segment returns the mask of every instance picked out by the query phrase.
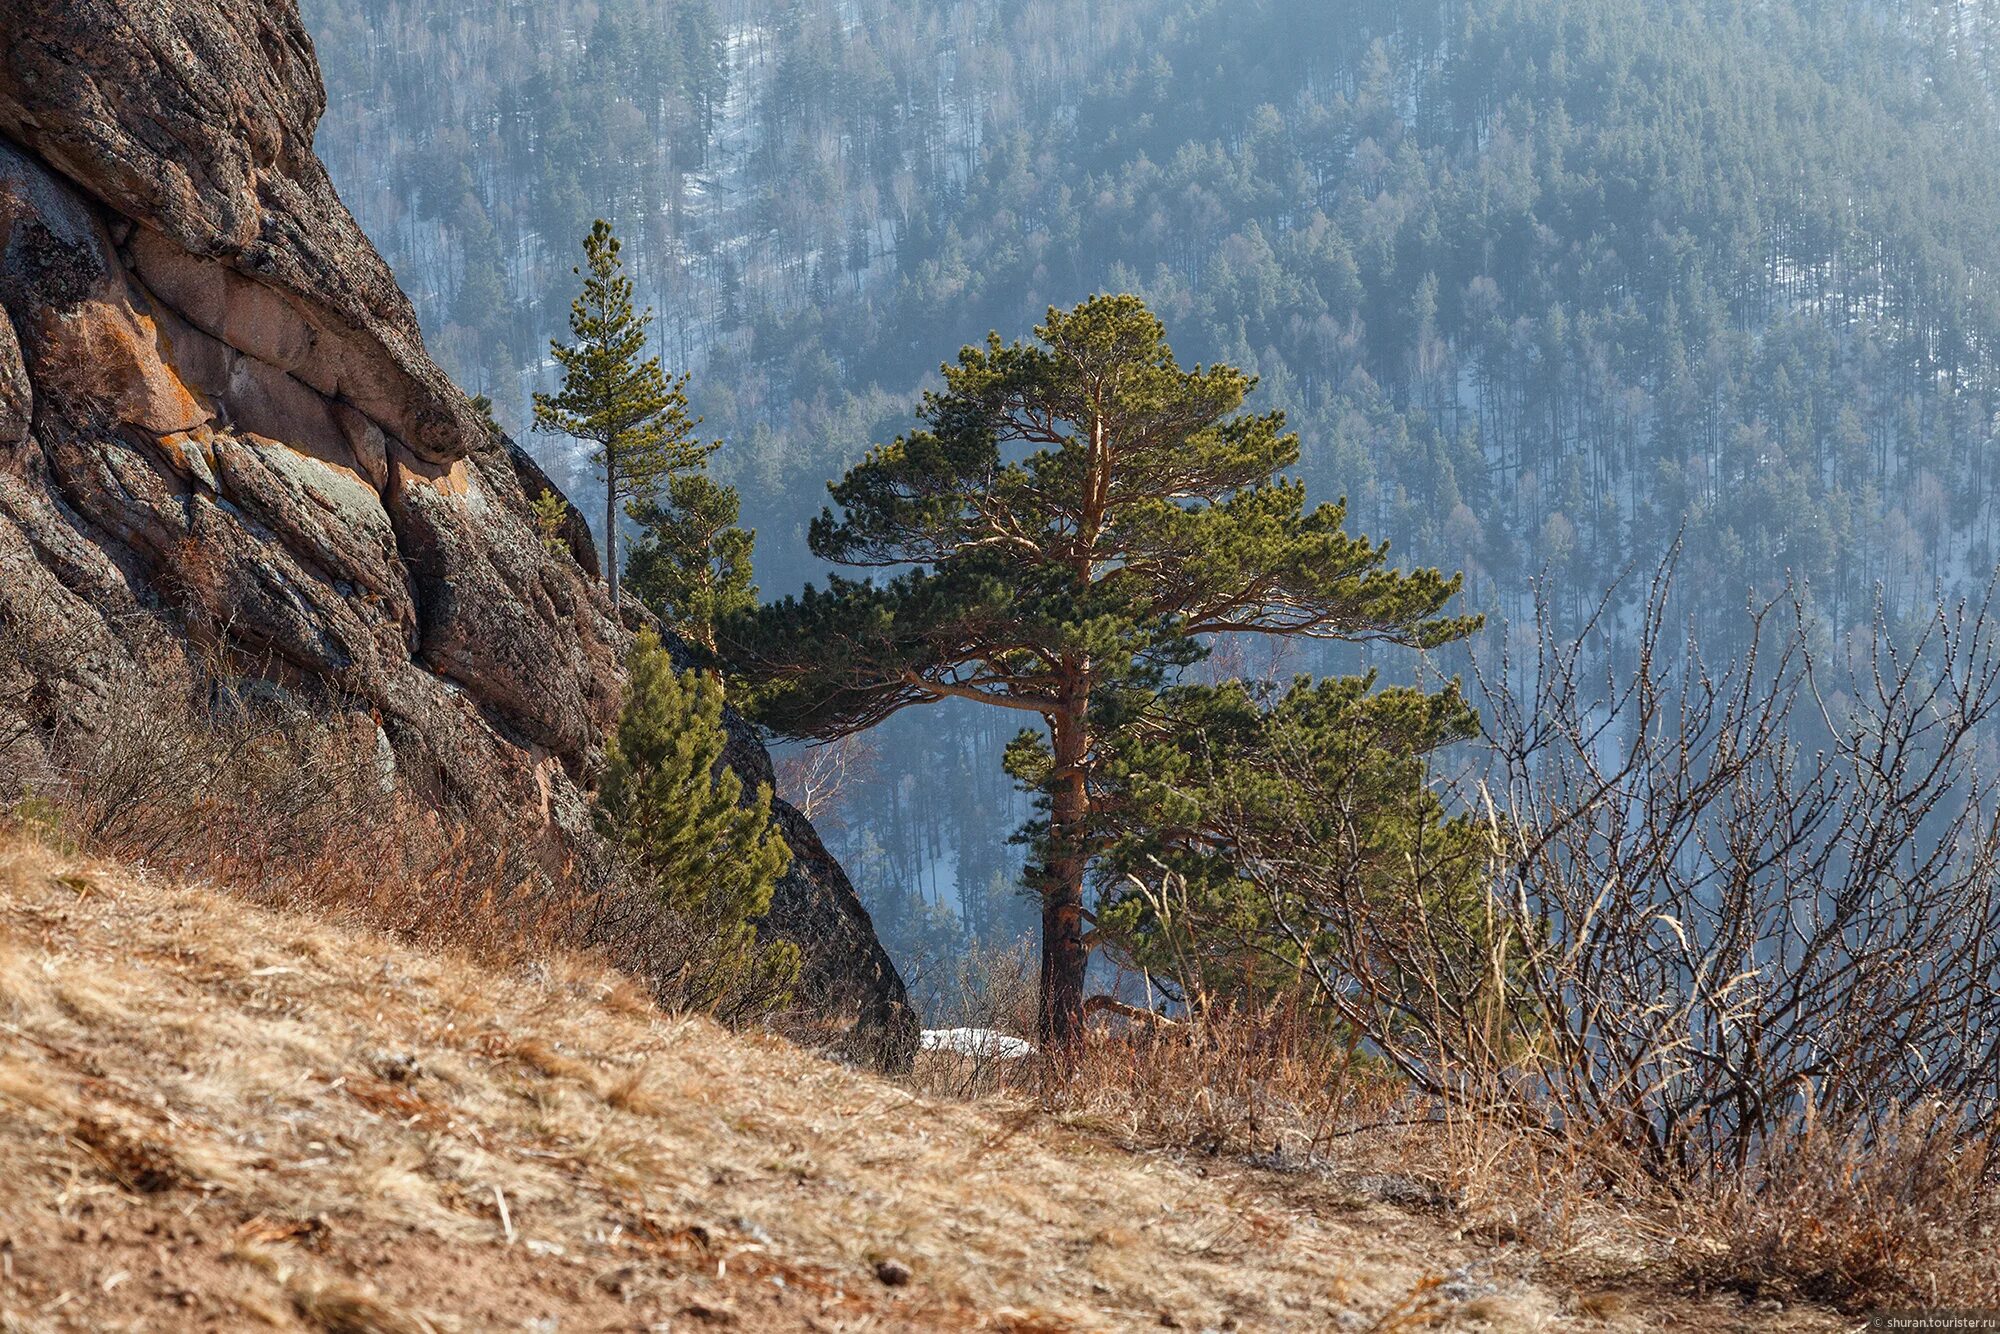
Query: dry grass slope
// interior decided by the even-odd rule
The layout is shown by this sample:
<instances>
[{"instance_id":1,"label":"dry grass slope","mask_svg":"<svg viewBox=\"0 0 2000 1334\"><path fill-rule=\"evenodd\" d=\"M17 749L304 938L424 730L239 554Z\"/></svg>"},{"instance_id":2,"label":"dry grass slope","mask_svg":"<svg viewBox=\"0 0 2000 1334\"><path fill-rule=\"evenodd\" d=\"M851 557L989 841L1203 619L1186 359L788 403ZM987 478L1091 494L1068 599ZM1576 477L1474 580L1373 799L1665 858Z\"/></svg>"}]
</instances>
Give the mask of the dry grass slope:
<instances>
[{"instance_id":1,"label":"dry grass slope","mask_svg":"<svg viewBox=\"0 0 2000 1334\"><path fill-rule=\"evenodd\" d=\"M1143 1154L1014 1102L933 1102L790 1048L660 1013L620 976L579 960L505 972L325 922L17 844L0 845L0 1330L307 1329L338 1331L742 1329L1050 1331L1143 1328L1295 1330L1827 1327L1825 1317L1566 1292L1537 1279L1532 1258L1315 1180Z\"/></svg>"}]
</instances>

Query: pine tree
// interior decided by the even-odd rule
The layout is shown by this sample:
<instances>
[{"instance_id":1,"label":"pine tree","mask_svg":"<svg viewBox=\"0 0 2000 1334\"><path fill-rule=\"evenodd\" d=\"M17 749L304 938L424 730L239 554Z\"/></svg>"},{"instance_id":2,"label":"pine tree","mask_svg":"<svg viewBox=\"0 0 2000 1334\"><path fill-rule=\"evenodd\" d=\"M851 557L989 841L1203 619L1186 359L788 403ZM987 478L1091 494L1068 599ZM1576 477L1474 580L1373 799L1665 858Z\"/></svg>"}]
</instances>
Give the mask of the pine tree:
<instances>
[{"instance_id":1,"label":"pine tree","mask_svg":"<svg viewBox=\"0 0 2000 1334\"><path fill-rule=\"evenodd\" d=\"M486 394L482 393L471 398L470 404L491 439L498 441L505 433L496 418L494 401Z\"/></svg>"},{"instance_id":2,"label":"pine tree","mask_svg":"<svg viewBox=\"0 0 2000 1334\"><path fill-rule=\"evenodd\" d=\"M1236 681L1166 690L1143 718L1107 738L1103 776L1104 894L1095 917L1098 941L1143 972L1178 980L1185 999L1260 1007L1291 987L1339 934L1349 948L1407 934L1446 916L1477 925L1492 848L1490 828L1450 812L1428 781L1428 755L1477 734L1477 719L1455 684L1432 693L1410 687L1378 688L1374 675L1298 680L1285 687ZM1366 912L1331 910L1306 892L1304 870L1351 888ZM1463 972L1479 978L1487 972L1469 957ZM1394 969L1385 962L1373 980L1394 981Z\"/></svg>"},{"instance_id":3,"label":"pine tree","mask_svg":"<svg viewBox=\"0 0 2000 1334\"><path fill-rule=\"evenodd\" d=\"M563 550L566 545L562 530L568 521L569 507L563 498L545 487L536 498L530 501L530 516L537 534L545 550L552 553Z\"/></svg>"},{"instance_id":4,"label":"pine tree","mask_svg":"<svg viewBox=\"0 0 2000 1334\"><path fill-rule=\"evenodd\" d=\"M704 1001L732 992L769 992L789 986L799 969L797 949L786 941L759 943L755 926L768 909L774 888L789 866L791 851L771 823L769 787L762 787L745 803L740 778L721 761L727 744L721 683L710 674L677 672L657 635L645 629L637 638L628 662L629 680L625 709L607 748L607 765L599 801L599 827L665 903L711 936Z\"/></svg>"},{"instance_id":5,"label":"pine tree","mask_svg":"<svg viewBox=\"0 0 2000 1334\"><path fill-rule=\"evenodd\" d=\"M958 697L1039 716L1045 730L1024 732L1008 753L1009 771L1041 794L1034 881L1042 902L1041 1030L1045 1044L1064 1050L1080 1038L1085 965L1083 884L1109 837L1103 825L1107 757L1119 735L1156 715L1176 673L1203 658L1214 636L1241 633L1437 646L1470 633L1477 619L1441 615L1460 584L1434 570L1390 571L1384 545L1344 533L1342 505L1306 509L1303 484L1275 476L1299 457L1281 414L1239 413L1255 380L1230 365L1181 369L1164 340L1164 327L1137 297L1115 295L1049 314L1033 342L967 347L923 405L921 428L872 452L830 490L837 505L812 524L810 546L822 559L861 567L917 567L883 582L839 578L731 622L724 650L761 687L760 716L783 733L822 738L850 734L909 706Z\"/></svg>"},{"instance_id":6,"label":"pine tree","mask_svg":"<svg viewBox=\"0 0 2000 1334\"><path fill-rule=\"evenodd\" d=\"M619 597L618 525L621 499L628 511L653 498L669 475L700 465L713 449L696 441L685 395L686 373L669 382L657 356L642 358L653 311L634 312L631 279L624 274L619 243L609 223L599 218L584 241L585 265L571 270L584 281L568 317L574 345L551 342L551 352L565 377L558 394L534 394L535 429L563 433L596 444L591 460L602 471L606 492L605 525L606 577L614 608Z\"/></svg>"},{"instance_id":7,"label":"pine tree","mask_svg":"<svg viewBox=\"0 0 2000 1334\"><path fill-rule=\"evenodd\" d=\"M636 597L686 640L714 652L718 623L755 607L757 591L751 581L754 532L736 527L741 505L737 492L698 471L673 476L667 483L664 503L650 501L634 514L646 535L632 553L628 578Z\"/></svg>"}]
</instances>

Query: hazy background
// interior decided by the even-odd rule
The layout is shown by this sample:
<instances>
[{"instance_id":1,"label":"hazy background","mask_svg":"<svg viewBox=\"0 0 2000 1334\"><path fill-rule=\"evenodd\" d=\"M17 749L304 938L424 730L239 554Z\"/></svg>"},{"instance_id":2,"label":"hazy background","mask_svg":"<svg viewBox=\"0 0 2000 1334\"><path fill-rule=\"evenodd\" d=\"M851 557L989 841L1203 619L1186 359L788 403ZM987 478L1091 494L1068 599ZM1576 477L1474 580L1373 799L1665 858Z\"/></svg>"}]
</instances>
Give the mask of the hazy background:
<instances>
[{"instance_id":1,"label":"hazy background","mask_svg":"<svg viewBox=\"0 0 2000 1334\"><path fill-rule=\"evenodd\" d=\"M1921 610L1936 585L1984 584L1996 553L1996 293L1989 269L2000 249L1999 5L1701 0L843 0L304 0L330 94L317 148L415 302L436 356L548 465L590 514L593 481L568 442L525 433L529 392L548 383L547 339L563 331L577 241L597 215L616 222L669 368L694 371L691 396L758 533L758 580L769 595L816 576L803 537L829 478L902 427L935 364L992 329L1024 335L1045 309L1104 289L1141 292L1163 317L1183 361L1226 359L1254 370L1305 439L1301 471L1320 497L1349 496L1354 528L1393 539L1404 560L1466 570L1469 605L1518 622L1544 570L1559 614L1575 620L1631 560L1650 562L1684 530L1683 613L1718 651L1730 646L1751 591L1804 577L1828 633ZM964 708L895 719L853 753L841 797L814 812L907 970L1029 926L1008 836L1026 811L998 766L1015 721ZM1252 672L1326 664L1231 661Z\"/></svg>"}]
</instances>

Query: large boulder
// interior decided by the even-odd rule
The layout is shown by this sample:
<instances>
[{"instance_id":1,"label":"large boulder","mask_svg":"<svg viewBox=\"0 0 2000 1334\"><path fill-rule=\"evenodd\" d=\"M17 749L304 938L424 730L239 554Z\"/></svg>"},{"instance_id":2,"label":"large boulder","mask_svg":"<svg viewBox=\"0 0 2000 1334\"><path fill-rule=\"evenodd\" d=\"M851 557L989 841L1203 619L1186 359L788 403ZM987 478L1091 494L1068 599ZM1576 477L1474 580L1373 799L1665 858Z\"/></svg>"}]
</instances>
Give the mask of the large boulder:
<instances>
[{"instance_id":1,"label":"large boulder","mask_svg":"<svg viewBox=\"0 0 2000 1334\"><path fill-rule=\"evenodd\" d=\"M138 258L174 244L150 216L115 213L33 151L0 139L0 440L7 441L0 505L18 560L33 559L48 577L25 572L0 591L0 614L11 627L47 620L80 591L100 612L74 657L94 671L163 633L158 612L199 646L305 695L371 710L399 755L446 779L456 802L492 825L530 825L580 803L550 800L550 786L588 783L602 736L618 707L623 634L595 580L542 546L505 443L492 440L469 407L448 463L432 462L408 446L399 425L318 382L313 312L303 297L230 301L258 313L246 328L225 310L182 308L146 284ZM416 345L398 354L376 344L377 381L408 361L453 394ZM356 336L340 352L353 366L370 345ZM45 136L62 118L47 111L37 121ZM87 699L101 690L70 691L50 698ZM357 231L344 244L373 256ZM186 258L220 274L221 261Z\"/></svg>"},{"instance_id":2,"label":"large boulder","mask_svg":"<svg viewBox=\"0 0 2000 1334\"><path fill-rule=\"evenodd\" d=\"M773 820L792 852L792 863L774 891L771 906L759 929L800 944L803 956L800 999L809 1010L834 1025L837 1044L856 1059L898 1071L910 1066L916 1053L922 1028L895 965L881 944L868 913L843 868L829 851L807 816L775 795L771 804ZM733 709L724 710L729 739L722 761L736 772L748 792L775 790L774 765L754 726Z\"/></svg>"},{"instance_id":3,"label":"large boulder","mask_svg":"<svg viewBox=\"0 0 2000 1334\"><path fill-rule=\"evenodd\" d=\"M527 456L492 430L425 352L411 305L333 190L311 144L325 99L309 39L290 0L12 0L0 25L0 610L11 658L0 666L0 744L13 745L27 728L116 728L116 700L192 685L195 661L224 663L326 713L372 717L395 763L423 776L422 790L475 825L588 853L587 793L619 705L627 631L601 589L587 527L573 514L553 552L536 529L529 502L551 484ZM895 1061L912 1029L902 989L850 887L801 818L781 815L799 858L772 911L772 925L804 946L811 978L849 978L839 1002Z\"/></svg>"},{"instance_id":4,"label":"large boulder","mask_svg":"<svg viewBox=\"0 0 2000 1334\"><path fill-rule=\"evenodd\" d=\"M414 311L384 263L340 202L311 144L326 98L309 38L294 5L284 0L9 0L0 75L0 130L115 215L143 228L131 255L149 283L199 328L355 404L422 457L445 462L467 453L478 434L471 407L423 352Z\"/></svg>"}]
</instances>

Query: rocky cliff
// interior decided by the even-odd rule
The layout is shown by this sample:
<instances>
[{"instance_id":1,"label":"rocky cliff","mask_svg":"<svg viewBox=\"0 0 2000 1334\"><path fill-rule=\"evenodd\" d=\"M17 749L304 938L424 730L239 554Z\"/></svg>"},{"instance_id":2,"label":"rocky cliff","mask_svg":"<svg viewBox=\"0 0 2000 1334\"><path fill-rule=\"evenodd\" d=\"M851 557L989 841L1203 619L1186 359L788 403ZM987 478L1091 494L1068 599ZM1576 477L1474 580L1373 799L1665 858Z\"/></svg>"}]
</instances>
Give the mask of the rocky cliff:
<instances>
[{"instance_id":1,"label":"rocky cliff","mask_svg":"<svg viewBox=\"0 0 2000 1334\"><path fill-rule=\"evenodd\" d=\"M332 188L311 144L325 98L309 40L290 0L13 0L0 11L0 608L0 622L40 667L17 706L35 726L117 727L114 701L183 685L197 655L375 730L383 753L453 811L490 826L528 827L556 845L589 841L585 794L618 703L624 632L596 580L586 529L574 527L571 556L543 548L525 502L547 482L523 453L490 433L464 397L426 356L411 306ZM915 1037L900 984L848 883L800 821L786 829L803 846L772 923L797 938L841 1005L884 1026L892 1054Z\"/></svg>"}]
</instances>

